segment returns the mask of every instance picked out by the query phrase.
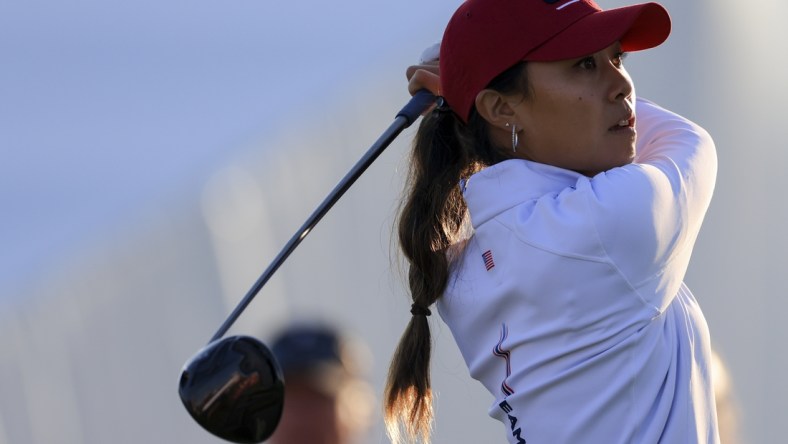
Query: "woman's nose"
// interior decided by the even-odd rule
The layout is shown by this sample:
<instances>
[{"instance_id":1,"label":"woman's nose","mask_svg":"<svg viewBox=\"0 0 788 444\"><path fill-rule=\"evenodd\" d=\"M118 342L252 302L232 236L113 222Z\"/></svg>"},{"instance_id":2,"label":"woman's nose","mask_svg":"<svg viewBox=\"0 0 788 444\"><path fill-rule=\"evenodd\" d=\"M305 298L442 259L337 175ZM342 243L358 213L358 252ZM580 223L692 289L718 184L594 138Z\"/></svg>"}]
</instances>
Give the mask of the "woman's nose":
<instances>
[{"instance_id":1,"label":"woman's nose","mask_svg":"<svg viewBox=\"0 0 788 444\"><path fill-rule=\"evenodd\" d=\"M607 68L611 78L611 84L609 98L611 102L619 101L627 98L631 96L634 90L634 86L628 72L622 67L618 67L611 64Z\"/></svg>"}]
</instances>

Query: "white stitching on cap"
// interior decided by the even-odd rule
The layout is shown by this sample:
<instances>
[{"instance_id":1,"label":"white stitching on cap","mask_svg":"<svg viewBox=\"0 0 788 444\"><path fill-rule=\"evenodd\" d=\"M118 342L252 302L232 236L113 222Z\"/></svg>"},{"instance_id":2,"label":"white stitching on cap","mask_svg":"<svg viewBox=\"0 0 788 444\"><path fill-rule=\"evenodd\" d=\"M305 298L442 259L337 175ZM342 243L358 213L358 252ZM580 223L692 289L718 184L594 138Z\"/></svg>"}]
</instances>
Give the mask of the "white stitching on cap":
<instances>
[{"instance_id":1,"label":"white stitching on cap","mask_svg":"<svg viewBox=\"0 0 788 444\"><path fill-rule=\"evenodd\" d=\"M556 8L556 10L560 10L566 7L567 6L571 5L571 4L579 2L581 0L574 0L560 6Z\"/></svg>"}]
</instances>

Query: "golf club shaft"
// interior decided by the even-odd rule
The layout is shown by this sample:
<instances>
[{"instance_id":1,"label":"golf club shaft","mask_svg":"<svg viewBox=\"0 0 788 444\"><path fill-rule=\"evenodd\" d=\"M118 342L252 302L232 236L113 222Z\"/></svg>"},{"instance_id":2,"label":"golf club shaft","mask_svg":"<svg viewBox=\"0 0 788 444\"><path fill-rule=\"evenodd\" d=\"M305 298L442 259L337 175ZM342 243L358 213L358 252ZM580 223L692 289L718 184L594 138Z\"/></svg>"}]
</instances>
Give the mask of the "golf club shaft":
<instances>
[{"instance_id":1,"label":"golf club shaft","mask_svg":"<svg viewBox=\"0 0 788 444\"><path fill-rule=\"evenodd\" d=\"M288 242L239 303L210 340L211 343L224 335L270 278L284 262L311 230L350 187L404 129L408 127L435 101L435 97L426 90L422 90L412 97L397 115L394 121L388 128L336 186Z\"/></svg>"}]
</instances>

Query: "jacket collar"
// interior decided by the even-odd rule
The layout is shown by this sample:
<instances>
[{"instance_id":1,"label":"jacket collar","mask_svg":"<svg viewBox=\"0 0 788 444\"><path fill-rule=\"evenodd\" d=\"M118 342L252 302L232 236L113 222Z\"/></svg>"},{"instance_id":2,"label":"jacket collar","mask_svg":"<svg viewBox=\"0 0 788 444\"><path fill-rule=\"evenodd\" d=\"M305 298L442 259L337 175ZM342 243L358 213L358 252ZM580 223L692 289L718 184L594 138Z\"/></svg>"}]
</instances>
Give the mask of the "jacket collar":
<instances>
[{"instance_id":1,"label":"jacket collar","mask_svg":"<svg viewBox=\"0 0 788 444\"><path fill-rule=\"evenodd\" d=\"M546 195L556 195L566 188L574 188L579 180L586 177L579 173L545 164L520 159L510 159L486 168L470 177L464 185L464 197L469 209L473 226L475 228L504 211L524 202L537 199Z\"/></svg>"}]
</instances>

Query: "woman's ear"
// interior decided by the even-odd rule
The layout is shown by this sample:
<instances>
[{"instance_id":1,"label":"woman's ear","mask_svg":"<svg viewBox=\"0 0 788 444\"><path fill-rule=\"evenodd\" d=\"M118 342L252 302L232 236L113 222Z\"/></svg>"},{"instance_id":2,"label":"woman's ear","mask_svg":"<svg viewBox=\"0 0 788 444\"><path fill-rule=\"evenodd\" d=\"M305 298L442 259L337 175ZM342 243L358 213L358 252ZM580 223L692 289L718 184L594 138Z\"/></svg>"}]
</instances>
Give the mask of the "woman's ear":
<instances>
[{"instance_id":1,"label":"woman's ear","mask_svg":"<svg viewBox=\"0 0 788 444\"><path fill-rule=\"evenodd\" d=\"M476 110L484 120L496 127L503 129L514 121L515 117L515 113L508 99L499 92L491 89L484 89L477 94L475 101Z\"/></svg>"}]
</instances>

